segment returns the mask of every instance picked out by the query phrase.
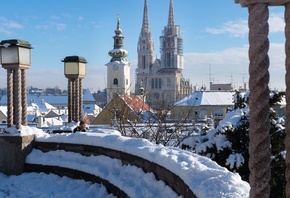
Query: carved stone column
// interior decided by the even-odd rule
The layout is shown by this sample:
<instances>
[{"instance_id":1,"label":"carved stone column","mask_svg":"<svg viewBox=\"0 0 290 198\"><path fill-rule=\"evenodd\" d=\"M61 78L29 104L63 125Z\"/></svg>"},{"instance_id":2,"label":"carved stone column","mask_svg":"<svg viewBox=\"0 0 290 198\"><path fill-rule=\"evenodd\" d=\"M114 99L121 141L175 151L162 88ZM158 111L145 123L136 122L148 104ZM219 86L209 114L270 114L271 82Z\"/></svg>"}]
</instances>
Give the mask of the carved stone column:
<instances>
[{"instance_id":1,"label":"carved stone column","mask_svg":"<svg viewBox=\"0 0 290 198\"><path fill-rule=\"evenodd\" d=\"M86 73L86 62L85 58L78 56L68 56L61 62L64 62L64 72L65 76L69 79L69 83L68 87L69 91L68 96L69 117L68 121L70 122L72 121L76 122L80 121L81 117L82 107L82 84L81 79L85 77Z\"/></svg>"},{"instance_id":2,"label":"carved stone column","mask_svg":"<svg viewBox=\"0 0 290 198\"><path fill-rule=\"evenodd\" d=\"M269 102L269 86L268 88L269 80L269 59L268 55L269 45L268 35L269 31L269 27L268 23L269 13L268 7L271 0L236 0L236 3L239 3L243 6L247 6L249 14L249 58L250 62L249 69L249 73L250 77L249 82L250 95L249 102L250 113L249 124L249 137L250 141L249 146L249 154L250 184L251 188L250 193L250 197L270 197L270 187L269 182L271 177L270 166L271 159L270 158L270 138L269 109L270 111Z\"/></svg>"},{"instance_id":3,"label":"carved stone column","mask_svg":"<svg viewBox=\"0 0 290 198\"><path fill-rule=\"evenodd\" d=\"M250 62L249 71L250 77L249 82L250 96L249 100L250 116L249 136L250 140L249 146L250 160L249 158L250 180L250 187L251 185L250 197L263 197L261 196L269 197L270 193L270 188L269 183L271 175L270 170L270 137L269 133L270 129L269 118L269 86L268 88L269 80L269 59L268 55L269 45L268 35L269 31L268 20L269 16L268 5L263 3L264 4L257 4L249 5L248 9L249 11L249 42L250 46L249 51L249 56Z\"/></svg>"},{"instance_id":4,"label":"carved stone column","mask_svg":"<svg viewBox=\"0 0 290 198\"><path fill-rule=\"evenodd\" d=\"M73 79L72 84L72 89L73 87L72 92L72 119L73 121L77 121L76 116L76 112L75 114L76 110L76 99L77 95L75 89L76 83L76 79Z\"/></svg>"},{"instance_id":5,"label":"carved stone column","mask_svg":"<svg viewBox=\"0 0 290 198\"><path fill-rule=\"evenodd\" d=\"M27 124L27 91L26 86L27 88L26 83L26 69L21 69L21 97L22 111L22 115L21 124L24 126L28 125Z\"/></svg>"},{"instance_id":6,"label":"carved stone column","mask_svg":"<svg viewBox=\"0 0 290 198\"><path fill-rule=\"evenodd\" d=\"M290 70L290 3L289 3L285 5L285 24L286 22L285 31L286 43L285 43L286 63L286 74L285 78L286 82L286 119L286 137L285 141L286 153L286 170L285 174L286 180L286 197L289 198L290 196L290 119Z\"/></svg>"},{"instance_id":7,"label":"carved stone column","mask_svg":"<svg viewBox=\"0 0 290 198\"><path fill-rule=\"evenodd\" d=\"M75 99L75 120L76 122L80 120L79 111L80 107L79 102L79 100L80 96L79 98L80 93L79 86L79 78L75 80L75 94L76 92Z\"/></svg>"},{"instance_id":8,"label":"carved stone column","mask_svg":"<svg viewBox=\"0 0 290 198\"><path fill-rule=\"evenodd\" d=\"M10 127L12 126L14 121L13 120L14 115L13 114L13 70L11 69L7 69L7 126Z\"/></svg>"},{"instance_id":9,"label":"carved stone column","mask_svg":"<svg viewBox=\"0 0 290 198\"><path fill-rule=\"evenodd\" d=\"M70 123L72 120L72 79L69 78L68 81L68 122Z\"/></svg>"},{"instance_id":10,"label":"carved stone column","mask_svg":"<svg viewBox=\"0 0 290 198\"><path fill-rule=\"evenodd\" d=\"M82 113L83 107L83 98L82 94L83 96L82 84L82 80L80 77L79 82L79 109L78 113L79 115L79 119L82 119L82 115L83 111Z\"/></svg>"},{"instance_id":11,"label":"carved stone column","mask_svg":"<svg viewBox=\"0 0 290 198\"><path fill-rule=\"evenodd\" d=\"M15 116L14 114L15 120L15 124L17 129L21 130L21 124L22 114L21 97L21 75L20 69L15 69L13 75L14 73L14 80L15 80L13 84L15 87L15 105L14 103L15 111Z\"/></svg>"}]
</instances>

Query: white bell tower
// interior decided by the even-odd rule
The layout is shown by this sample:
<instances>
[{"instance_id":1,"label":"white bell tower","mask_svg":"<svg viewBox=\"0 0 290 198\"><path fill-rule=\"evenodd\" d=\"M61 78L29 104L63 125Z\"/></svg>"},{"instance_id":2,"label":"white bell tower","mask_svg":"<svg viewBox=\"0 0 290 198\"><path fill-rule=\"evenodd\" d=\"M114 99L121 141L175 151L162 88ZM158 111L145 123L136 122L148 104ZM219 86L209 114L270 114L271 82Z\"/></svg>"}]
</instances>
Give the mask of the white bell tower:
<instances>
[{"instance_id":1,"label":"white bell tower","mask_svg":"<svg viewBox=\"0 0 290 198\"><path fill-rule=\"evenodd\" d=\"M116 95L114 94L125 95L130 95L130 63L124 58L129 55L127 51L123 49L123 40L124 38L122 34L122 30L120 28L120 20L118 17L117 22L117 29L115 30L114 43L114 49L113 49L107 53L112 57L109 63L106 64L107 68L107 102L108 104L112 98Z\"/></svg>"}]
</instances>

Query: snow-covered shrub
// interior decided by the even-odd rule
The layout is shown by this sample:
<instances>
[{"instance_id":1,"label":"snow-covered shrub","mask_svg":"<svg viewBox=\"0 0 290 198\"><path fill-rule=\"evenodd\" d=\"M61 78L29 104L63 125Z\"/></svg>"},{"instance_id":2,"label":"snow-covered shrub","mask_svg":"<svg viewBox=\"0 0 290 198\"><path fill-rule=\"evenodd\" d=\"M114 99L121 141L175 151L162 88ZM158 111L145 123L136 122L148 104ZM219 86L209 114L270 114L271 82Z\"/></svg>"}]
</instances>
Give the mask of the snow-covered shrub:
<instances>
[{"instance_id":1,"label":"snow-covered shrub","mask_svg":"<svg viewBox=\"0 0 290 198\"><path fill-rule=\"evenodd\" d=\"M249 177L250 171L248 167L249 157L248 149L249 147L249 109L247 105L249 93L243 94L237 92L233 98L235 102L235 108L227 113L226 117L222 120L216 128L208 130L206 134L199 136L190 136L181 143L181 148L186 148L193 152L210 158L218 163L218 164L227 168L231 171L239 173L244 181L249 181ZM284 197L285 187L285 148L284 141L286 132L285 131L285 121L283 118L279 118L276 111L271 108L270 111L270 124L271 152L272 156L271 167L271 179L270 183L271 187L271 196ZM271 93L269 103L271 107L282 99L283 93Z\"/></svg>"}]
</instances>

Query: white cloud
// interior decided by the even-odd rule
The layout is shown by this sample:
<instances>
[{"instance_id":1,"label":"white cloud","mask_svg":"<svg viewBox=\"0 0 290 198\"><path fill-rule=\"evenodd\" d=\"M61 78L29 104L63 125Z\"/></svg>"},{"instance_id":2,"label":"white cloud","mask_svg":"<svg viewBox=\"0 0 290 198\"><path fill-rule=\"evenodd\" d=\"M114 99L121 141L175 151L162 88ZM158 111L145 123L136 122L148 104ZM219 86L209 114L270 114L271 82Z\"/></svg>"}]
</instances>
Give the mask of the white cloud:
<instances>
[{"instance_id":1,"label":"white cloud","mask_svg":"<svg viewBox=\"0 0 290 198\"><path fill-rule=\"evenodd\" d=\"M183 74L186 79L190 79L191 84L200 86L205 84L209 88L209 68L211 68L211 77L215 83L229 83L232 81L235 88L243 85L243 82L248 82L249 75L248 74L249 65L248 54L248 45L247 45L235 48L230 48L219 51L215 51L203 53L199 53L193 52L184 54L184 67ZM36 67L32 66L27 72L27 85L42 88L58 86L62 89L67 89L67 78L65 78L63 71L63 67L55 68L44 66L40 66ZM269 52L270 62L270 88L277 88L280 90L285 89L285 60L284 43L271 43ZM87 74L83 81L83 87L96 91L99 89L104 89L106 85L106 66L102 65L95 65L87 64ZM0 73L0 88L6 87L6 70L2 69ZM135 78L136 60L131 61L131 81L134 85Z\"/></svg>"},{"instance_id":2,"label":"white cloud","mask_svg":"<svg viewBox=\"0 0 290 198\"><path fill-rule=\"evenodd\" d=\"M249 63L248 54L248 45L244 45L246 46L235 48L231 48L225 49L221 51L202 53L184 53L184 77L190 79L191 83L199 86L204 85L209 86L209 79L211 78L216 83L229 83L233 82L234 87L237 88L243 84L243 82L248 82L249 75L248 74ZM270 74L270 88L277 88L281 90L285 89L285 84L284 80L285 72L285 62L284 43L271 43L269 52L270 64L269 70Z\"/></svg>"},{"instance_id":3,"label":"white cloud","mask_svg":"<svg viewBox=\"0 0 290 198\"><path fill-rule=\"evenodd\" d=\"M269 25L270 33L284 32L285 27L284 16L282 13L274 13L272 14L271 14L268 21Z\"/></svg>"},{"instance_id":4,"label":"white cloud","mask_svg":"<svg viewBox=\"0 0 290 198\"><path fill-rule=\"evenodd\" d=\"M247 36L249 30L248 27L248 19L239 19L232 21L228 21L224 23L219 27L215 27L211 28L210 27L206 28L205 32L212 34L228 34L233 37L243 37ZM270 13L269 20L268 19L270 33L275 33L284 32L285 25L283 13Z\"/></svg>"},{"instance_id":5,"label":"white cloud","mask_svg":"<svg viewBox=\"0 0 290 198\"><path fill-rule=\"evenodd\" d=\"M247 20L241 19L240 20L232 21L225 22L221 27L217 28L206 28L206 32L210 33L211 34L221 34L228 33L232 36L237 37L243 37L247 35L248 31L248 24Z\"/></svg>"},{"instance_id":6,"label":"white cloud","mask_svg":"<svg viewBox=\"0 0 290 198\"><path fill-rule=\"evenodd\" d=\"M62 23L59 23L55 24L55 25L58 31L61 31L65 29L66 28L66 24Z\"/></svg>"},{"instance_id":7,"label":"white cloud","mask_svg":"<svg viewBox=\"0 0 290 198\"><path fill-rule=\"evenodd\" d=\"M20 24L14 21L6 19L5 17L0 17L0 34L1 32L7 35L9 35L13 34L13 29L20 29L24 27Z\"/></svg>"}]
</instances>

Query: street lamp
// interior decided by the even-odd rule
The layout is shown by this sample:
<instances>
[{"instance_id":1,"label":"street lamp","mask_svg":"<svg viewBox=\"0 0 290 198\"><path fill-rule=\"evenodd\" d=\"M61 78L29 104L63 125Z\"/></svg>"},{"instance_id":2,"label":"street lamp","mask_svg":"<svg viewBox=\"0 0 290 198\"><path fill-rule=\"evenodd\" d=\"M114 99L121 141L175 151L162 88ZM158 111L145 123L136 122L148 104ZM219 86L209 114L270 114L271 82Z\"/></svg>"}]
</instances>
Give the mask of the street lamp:
<instances>
[{"instance_id":1,"label":"street lamp","mask_svg":"<svg viewBox=\"0 0 290 198\"><path fill-rule=\"evenodd\" d=\"M26 69L30 67L31 63L31 51L32 47L31 46L27 41L13 39L11 40L5 40L1 41L0 45L1 49L1 63L3 68L8 69Z\"/></svg>"},{"instance_id":2,"label":"street lamp","mask_svg":"<svg viewBox=\"0 0 290 198\"><path fill-rule=\"evenodd\" d=\"M84 78L86 74L86 63L87 63L85 58L78 56L68 56L63 60L64 64L64 73L67 78L75 79L80 78Z\"/></svg>"},{"instance_id":3,"label":"street lamp","mask_svg":"<svg viewBox=\"0 0 290 198\"><path fill-rule=\"evenodd\" d=\"M64 62L64 74L67 79L68 77L68 122L74 121L78 122L81 118L82 112L82 107L83 103L82 98L82 79L85 77L86 73L86 63L87 63L85 58L78 56L66 56L62 62Z\"/></svg>"},{"instance_id":4,"label":"street lamp","mask_svg":"<svg viewBox=\"0 0 290 198\"><path fill-rule=\"evenodd\" d=\"M5 40L1 41L0 45L1 51L1 63L3 68L7 70L7 103L8 107L7 122L8 128L14 124L15 124L17 129L21 129L21 125L27 125L27 102L26 79L26 69L30 68L31 62L31 50L32 48L29 42L15 39Z\"/></svg>"}]
</instances>

